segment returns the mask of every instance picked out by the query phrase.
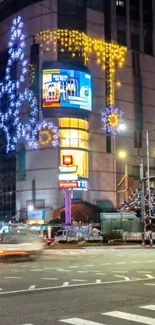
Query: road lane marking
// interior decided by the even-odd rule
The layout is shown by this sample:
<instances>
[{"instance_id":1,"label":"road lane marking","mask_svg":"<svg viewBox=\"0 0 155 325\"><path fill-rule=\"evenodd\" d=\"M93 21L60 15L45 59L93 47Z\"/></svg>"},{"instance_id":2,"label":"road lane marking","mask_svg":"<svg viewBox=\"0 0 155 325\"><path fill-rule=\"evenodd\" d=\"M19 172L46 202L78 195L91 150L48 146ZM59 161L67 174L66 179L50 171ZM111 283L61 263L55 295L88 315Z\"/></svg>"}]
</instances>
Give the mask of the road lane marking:
<instances>
[{"instance_id":1,"label":"road lane marking","mask_svg":"<svg viewBox=\"0 0 155 325\"><path fill-rule=\"evenodd\" d=\"M147 260L149 261L145 261L145 263L151 263L155 262L155 260Z\"/></svg>"},{"instance_id":2,"label":"road lane marking","mask_svg":"<svg viewBox=\"0 0 155 325\"><path fill-rule=\"evenodd\" d=\"M153 318L142 316L134 314L128 313L117 311L111 311L113 312L102 313L102 315L104 315L114 317L121 319L132 321L144 324L151 325L155 325L155 319Z\"/></svg>"},{"instance_id":3,"label":"road lane marking","mask_svg":"<svg viewBox=\"0 0 155 325\"><path fill-rule=\"evenodd\" d=\"M70 281L77 282L86 282L86 280L80 279L73 279Z\"/></svg>"},{"instance_id":4,"label":"road lane marking","mask_svg":"<svg viewBox=\"0 0 155 325\"><path fill-rule=\"evenodd\" d=\"M43 280L54 280L55 281L59 279L57 278L40 278Z\"/></svg>"},{"instance_id":5,"label":"road lane marking","mask_svg":"<svg viewBox=\"0 0 155 325\"><path fill-rule=\"evenodd\" d=\"M44 270L42 269L38 269L40 268L36 269L32 269L29 271L36 272L42 272Z\"/></svg>"},{"instance_id":6,"label":"road lane marking","mask_svg":"<svg viewBox=\"0 0 155 325\"><path fill-rule=\"evenodd\" d=\"M7 279L23 279L23 277L18 277L12 276L8 276L4 278Z\"/></svg>"},{"instance_id":7,"label":"road lane marking","mask_svg":"<svg viewBox=\"0 0 155 325\"><path fill-rule=\"evenodd\" d=\"M91 264L87 264L89 265L83 265L86 267L92 267L96 265Z\"/></svg>"},{"instance_id":8,"label":"road lane marking","mask_svg":"<svg viewBox=\"0 0 155 325\"><path fill-rule=\"evenodd\" d=\"M69 268L78 268L78 266L69 266Z\"/></svg>"},{"instance_id":9,"label":"road lane marking","mask_svg":"<svg viewBox=\"0 0 155 325\"><path fill-rule=\"evenodd\" d=\"M123 279L126 281L130 281L130 278L122 275L115 275L115 277L125 278ZM137 278L137 280L138 280L138 279Z\"/></svg>"},{"instance_id":10,"label":"road lane marking","mask_svg":"<svg viewBox=\"0 0 155 325\"><path fill-rule=\"evenodd\" d=\"M114 271L110 271L113 273L128 273L128 271L118 270Z\"/></svg>"},{"instance_id":11,"label":"road lane marking","mask_svg":"<svg viewBox=\"0 0 155 325\"><path fill-rule=\"evenodd\" d=\"M104 325L102 322L102 324L100 323L91 321L78 318L72 318L68 319L58 320L61 322L73 325Z\"/></svg>"},{"instance_id":12,"label":"road lane marking","mask_svg":"<svg viewBox=\"0 0 155 325\"><path fill-rule=\"evenodd\" d=\"M104 263L99 265L102 265L100 266L110 265L113 263Z\"/></svg>"},{"instance_id":13,"label":"road lane marking","mask_svg":"<svg viewBox=\"0 0 155 325\"><path fill-rule=\"evenodd\" d=\"M155 286L155 283L145 283L145 285L154 286Z\"/></svg>"},{"instance_id":14,"label":"road lane marking","mask_svg":"<svg viewBox=\"0 0 155 325\"><path fill-rule=\"evenodd\" d=\"M102 283L101 279L97 279L96 282L97 283Z\"/></svg>"},{"instance_id":15,"label":"road lane marking","mask_svg":"<svg viewBox=\"0 0 155 325\"><path fill-rule=\"evenodd\" d=\"M88 271L76 271L79 273L88 273Z\"/></svg>"},{"instance_id":16,"label":"road lane marking","mask_svg":"<svg viewBox=\"0 0 155 325\"><path fill-rule=\"evenodd\" d=\"M63 287L67 287L69 284L69 282L64 282L62 286Z\"/></svg>"},{"instance_id":17,"label":"road lane marking","mask_svg":"<svg viewBox=\"0 0 155 325\"><path fill-rule=\"evenodd\" d=\"M144 273L145 274L152 273L152 271L135 271L138 273Z\"/></svg>"},{"instance_id":18,"label":"road lane marking","mask_svg":"<svg viewBox=\"0 0 155 325\"><path fill-rule=\"evenodd\" d=\"M66 287L60 286L43 287L39 288L35 288L33 291L34 292L38 292L52 290L61 289ZM76 287L93 286L99 285L95 282L88 282L86 283L70 284L69 283L68 288ZM0 295L16 294L21 293L26 293L31 292L27 289L20 289L22 290L5 291L0 292ZM125 280L116 280L112 281L107 281L101 282L102 285L111 284L127 283L127 281ZM138 279L136 280L130 279L130 282L137 282L150 280L151 279L141 278L143 279ZM155 280L155 277L154 278Z\"/></svg>"},{"instance_id":19,"label":"road lane marking","mask_svg":"<svg viewBox=\"0 0 155 325\"><path fill-rule=\"evenodd\" d=\"M144 305L146 306L141 306L138 308L147 309L148 310L155 311L155 305Z\"/></svg>"},{"instance_id":20,"label":"road lane marking","mask_svg":"<svg viewBox=\"0 0 155 325\"><path fill-rule=\"evenodd\" d=\"M34 290L36 287L36 285L31 285L29 288L29 290Z\"/></svg>"},{"instance_id":21,"label":"road lane marking","mask_svg":"<svg viewBox=\"0 0 155 325\"><path fill-rule=\"evenodd\" d=\"M105 275L105 273L103 273L97 272L96 275Z\"/></svg>"},{"instance_id":22,"label":"road lane marking","mask_svg":"<svg viewBox=\"0 0 155 325\"><path fill-rule=\"evenodd\" d=\"M128 263L126 262L116 262L116 264L118 264L122 265Z\"/></svg>"},{"instance_id":23,"label":"road lane marking","mask_svg":"<svg viewBox=\"0 0 155 325\"><path fill-rule=\"evenodd\" d=\"M59 272L71 272L71 270L62 269L60 268L55 269Z\"/></svg>"},{"instance_id":24,"label":"road lane marking","mask_svg":"<svg viewBox=\"0 0 155 325\"><path fill-rule=\"evenodd\" d=\"M139 264L143 262L141 261L133 261L130 263L135 264Z\"/></svg>"}]
</instances>

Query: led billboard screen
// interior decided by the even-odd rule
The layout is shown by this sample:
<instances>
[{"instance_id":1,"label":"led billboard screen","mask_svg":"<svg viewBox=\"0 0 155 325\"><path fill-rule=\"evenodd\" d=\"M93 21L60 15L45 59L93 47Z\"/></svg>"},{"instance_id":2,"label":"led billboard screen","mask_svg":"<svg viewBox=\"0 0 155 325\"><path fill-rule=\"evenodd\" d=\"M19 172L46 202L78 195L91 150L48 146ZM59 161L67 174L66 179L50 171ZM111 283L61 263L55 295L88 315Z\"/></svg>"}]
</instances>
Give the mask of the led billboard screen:
<instances>
[{"instance_id":1,"label":"led billboard screen","mask_svg":"<svg viewBox=\"0 0 155 325\"><path fill-rule=\"evenodd\" d=\"M42 100L42 104L43 108L71 108L84 109L90 111L92 110L92 87L91 85L92 81L91 74L87 72L87 73L82 71L66 69L43 69Z\"/></svg>"}]
</instances>

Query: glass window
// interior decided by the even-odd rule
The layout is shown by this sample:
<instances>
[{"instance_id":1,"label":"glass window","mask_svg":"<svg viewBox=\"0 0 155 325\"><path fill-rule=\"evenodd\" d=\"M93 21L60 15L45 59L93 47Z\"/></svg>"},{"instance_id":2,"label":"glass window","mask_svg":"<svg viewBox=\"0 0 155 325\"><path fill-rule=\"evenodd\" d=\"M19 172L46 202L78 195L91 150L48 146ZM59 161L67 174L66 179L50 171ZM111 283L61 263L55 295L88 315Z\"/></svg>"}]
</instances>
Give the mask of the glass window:
<instances>
[{"instance_id":1,"label":"glass window","mask_svg":"<svg viewBox=\"0 0 155 325\"><path fill-rule=\"evenodd\" d=\"M72 155L73 157L73 164L78 166L77 173L79 177L88 178L89 176L89 169L88 156L88 152L81 150L60 150L60 163L62 166L63 162L63 156L66 155Z\"/></svg>"},{"instance_id":2,"label":"glass window","mask_svg":"<svg viewBox=\"0 0 155 325\"><path fill-rule=\"evenodd\" d=\"M70 127L74 128L78 128L78 119L72 118L70 120Z\"/></svg>"},{"instance_id":3,"label":"glass window","mask_svg":"<svg viewBox=\"0 0 155 325\"><path fill-rule=\"evenodd\" d=\"M61 128L74 128L88 130L89 128L89 122L87 120L74 118L59 118L59 122L58 120L59 126Z\"/></svg>"},{"instance_id":4,"label":"glass window","mask_svg":"<svg viewBox=\"0 0 155 325\"><path fill-rule=\"evenodd\" d=\"M85 121L83 120L79 120L79 128L84 129L85 127Z\"/></svg>"},{"instance_id":5,"label":"glass window","mask_svg":"<svg viewBox=\"0 0 155 325\"><path fill-rule=\"evenodd\" d=\"M83 130L69 129L62 129L64 130L59 130L60 140L60 147L65 147L80 148L89 150L89 133Z\"/></svg>"},{"instance_id":6,"label":"glass window","mask_svg":"<svg viewBox=\"0 0 155 325\"><path fill-rule=\"evenodd\" d=\"M99 11L103 12L104 10L104 0L87 0L87 7L93 10Z\"/></svg>"},{"instance_id":7,"label":"glass window","mask_svg":"<svg viewBox=\"0 0 155 325\"><path fill-rule=\"evenodd\" d=\"M59 121L59 127L69 127L69 118L60 118Z\"/></svg>"}]
</instances>

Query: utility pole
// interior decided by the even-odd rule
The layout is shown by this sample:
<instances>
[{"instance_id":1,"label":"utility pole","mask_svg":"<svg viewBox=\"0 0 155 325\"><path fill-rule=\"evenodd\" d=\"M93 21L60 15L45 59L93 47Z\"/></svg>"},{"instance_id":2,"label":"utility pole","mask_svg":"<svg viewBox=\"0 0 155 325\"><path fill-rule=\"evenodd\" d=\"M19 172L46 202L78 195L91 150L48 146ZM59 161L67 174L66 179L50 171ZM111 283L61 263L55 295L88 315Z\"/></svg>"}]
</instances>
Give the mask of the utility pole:
<instances>
[{"instance_id":1,"label":"utility pole","mask_svg":"<svg viewBox=\"0 0 155 325\"><path fill-rule=\"evenodd\" d=\"M149 142L149 132L147 129L146 134L146 141L147 157L147 177L148 185L147 183L148 187L147 185L148 191L148 198L149 214L149 220L151 223L151 200L150 185L150 157ZM150 231L150 246L152 247L153 242L152 241L152 231ZM155 130L150 131L152 132Z\"/></svg>"},{"instance_id":2,"label":"utility pole","mask_svg":"<svg viewBox=\"0 0 155 325\"><path fill-rule=\"evenodd\" d=\"M150 159L149 144L149 133L147 129L146 134L146 140L147 156L147 180L148 184L147 182L148 187L147 185L148 191L148 197L149 213L149 217L151 220L151 202L150 187Z\"/></svg>"},{"instance_id":3,"label":"utility pole","mask_svg":"<svg viewBox=\"0 0 155 325\"><path fill-rule=\"evenodd\" d=\"M145 202L144 185L144 170L143 159L141 160L140 169L140 176L141 192L141 216L142 232L142 245L145 245L145 232L146 228L145 219Z\"/></svg>"}]
</instances>

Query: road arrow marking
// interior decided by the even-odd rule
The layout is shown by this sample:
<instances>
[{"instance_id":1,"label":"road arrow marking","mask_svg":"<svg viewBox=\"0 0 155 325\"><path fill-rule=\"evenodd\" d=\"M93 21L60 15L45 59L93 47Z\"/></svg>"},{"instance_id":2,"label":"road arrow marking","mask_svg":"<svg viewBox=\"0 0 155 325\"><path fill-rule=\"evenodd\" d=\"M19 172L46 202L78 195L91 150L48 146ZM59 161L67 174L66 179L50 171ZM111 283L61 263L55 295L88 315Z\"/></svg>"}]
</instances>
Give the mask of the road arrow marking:
<instances>
[{"instance_id":1,"label":"road arrow marking","mask_svg":"<svg viewBox=\"0 0 155 325\"><path fill-rule=\"evenodd\" d=\"M124 279L126 281L130 281L132 280L128 277L121 275L115 275L115 277L119 277Z\"/></svg>"},{"instance_id":2,"label":"road arrow marking","mask_svg":"<svg viewBox=\"0 0 155 325\"><path fill-rule=\"evenodd\" d=\"M69 284L69 282L64 282L62 286L63 287L67 287Z\"/></svg>"},{"instance_id":3,"label":"road arrow marking","mask_svg":"<svg viewBox=\"0 0 155 325\"><path fill-rule=\"evenodd\" d=\"M154 277L150 274L145 274L146 277L150 279L154 279Z\"/></svg>"},{"instance_id":4,"label":"road arrow marking","mask_svg":"<svg viewBox=\"0 0 155 325\"><path fill-rule=\"evenodd\" d=\"M36 287L36 285L31 285L29 288L29 290L34 290Z\"/></svg>"}]
</instances>

